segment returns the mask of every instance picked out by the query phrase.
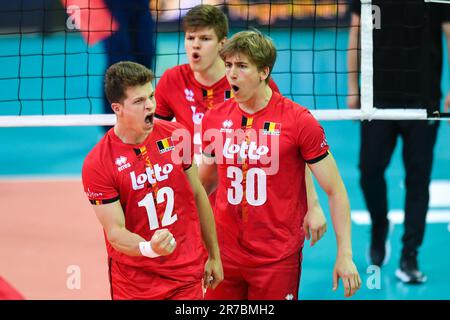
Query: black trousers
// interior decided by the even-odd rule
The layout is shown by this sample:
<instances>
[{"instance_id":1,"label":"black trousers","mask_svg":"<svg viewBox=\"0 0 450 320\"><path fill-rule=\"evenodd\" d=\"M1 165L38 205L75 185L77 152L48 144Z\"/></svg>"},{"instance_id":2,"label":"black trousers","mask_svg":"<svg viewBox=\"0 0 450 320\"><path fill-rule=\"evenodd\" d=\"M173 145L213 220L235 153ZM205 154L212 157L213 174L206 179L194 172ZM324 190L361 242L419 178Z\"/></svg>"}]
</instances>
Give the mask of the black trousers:
<instances>
[{"instance_id":1,"label":"black trousers","mask_svg":"<svg viewBox=\"0 0 450 320\"><path fill-rule=\"evenodd\" d=\"M422 243L424 237L429 198L429 187L433 158L433 151L436 140L439 121L414 120L408 121L373 120L369 122L364 120L361 124L360 173L360 182L368 210L369 210L373 226L386 224L388 210L386 182L384 176L385 171L389 163L399 135L403 140L403 146L402 155L406 173L405 182L406 191L404 233L402 238L403 246L403 252L416 252Z\"/></svg>"},{"instance_id":2,"label":"black trousers","mask_svg":"<svg viewBox=\"0 0 450 320\"><path fill-rule=\"evenodd\" d=\"M119 29L106 39L104 43L107 54L107 67L119 61L131 61L139 63L151 69L155 47L154 30L154 24L150 12L148 0L106 0L104 4L109 8L112 15L119 25ZM105 96L104 113L112 113L111 107Z\"/></svg>"}]
</instances>

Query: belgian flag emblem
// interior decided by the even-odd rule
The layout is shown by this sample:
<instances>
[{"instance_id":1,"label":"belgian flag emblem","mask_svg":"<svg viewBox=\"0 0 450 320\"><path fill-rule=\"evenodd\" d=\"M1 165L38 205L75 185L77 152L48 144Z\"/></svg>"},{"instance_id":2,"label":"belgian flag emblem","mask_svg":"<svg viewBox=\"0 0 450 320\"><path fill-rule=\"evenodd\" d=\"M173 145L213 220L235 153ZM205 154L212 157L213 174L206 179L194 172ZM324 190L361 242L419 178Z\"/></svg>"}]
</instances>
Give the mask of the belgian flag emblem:
<instances>
[{"instance_id":1,"label":"belgian flag emblem","mask_svg":"<svg viewBox=\"0 0 450 320\"><path fill-rule=\"evenodd\" d=\"M224 93L224 101L229 99L233 97L234 97L234 95L232 91L230 90L226 90Z\"/></svg>"},{"instance_id":2,"label":"belgian flag emblem","mask_svg":"<svg viewBox=\"0 0 450 320\"><path fill-rule=\"evenodd\" d=\"M280 135L281 129L281 125L280 123L270 122L265 122L264 124L263 131L265 135Z\"/></svg>"},{"instance_id":3,"label":"belgian flag emblem","mask_svg":"<svg viewBox=\"0 0 450 320\"><path fill-rule=\"evenodd\" d=\"M253 124L253 119L254 118L250 117L249 118L244 116L242 118L241 126L247 128L251 128Z\"/></svg>"},{"instance_id":4,"label":"belgian flag emblem","mask_svg":"<svg viewBox=\"0 0 450 320\"><path fill-rule=\"evenodd\" d=\"M174 149L174 145L172 139L169 137L166 138L161 140L158 140L156 143L160 153L162 154L163 153L170 151Z\"/></svg>"}]
</instances>

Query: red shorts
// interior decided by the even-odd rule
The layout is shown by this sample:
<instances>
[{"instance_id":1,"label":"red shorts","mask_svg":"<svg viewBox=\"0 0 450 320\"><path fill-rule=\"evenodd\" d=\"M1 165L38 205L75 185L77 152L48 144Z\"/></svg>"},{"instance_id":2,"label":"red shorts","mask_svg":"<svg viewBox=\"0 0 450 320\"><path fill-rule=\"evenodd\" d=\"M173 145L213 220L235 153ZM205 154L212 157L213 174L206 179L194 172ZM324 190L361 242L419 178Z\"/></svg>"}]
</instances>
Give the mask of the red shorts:
<instances>
[{"instance_id":1,"label":"red shorts","mask_svg":"<svg viewBox=\"0 0 450 320\"><path fill-rule=\"evenodd\" d=\"M208 289L205 296L205 300L297 300L299 284L301 273L301 253L295 254L281 261L275 263L257 267L246 267L230 261L223 257L224 279L215 290Z\"/></svg>"},{"instance_id":2,"label":"red shorts","mask_svg":"<svg viewBox=\"0 0 450 320\"><path fill-rule=\"evenodd\" d=\"M154 273L149 272L136 267L132 267L127 265L121 264L111 260L110 271L111 299L116 300L203 300L203 296L202 278L194 282L184 282L166 278Z\"/></svg>"}]
</instances>

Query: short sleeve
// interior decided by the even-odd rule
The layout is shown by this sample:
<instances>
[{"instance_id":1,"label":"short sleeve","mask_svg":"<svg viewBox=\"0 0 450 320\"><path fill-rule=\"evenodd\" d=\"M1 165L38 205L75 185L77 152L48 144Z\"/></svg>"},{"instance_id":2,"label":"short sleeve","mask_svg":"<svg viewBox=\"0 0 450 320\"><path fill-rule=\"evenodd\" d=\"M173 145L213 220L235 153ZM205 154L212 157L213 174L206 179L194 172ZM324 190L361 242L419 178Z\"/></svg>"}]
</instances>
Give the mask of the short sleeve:
<instances>
[{"instance_id":1,"label":"short sleeve","mask_svg":"<svg viewBox=\"0 0 450 320\"><path fill-rule=\"evenodd\" d=\"M308 110L305 110L299 113L298 120L299 128L297 140L298 146L302 155L303 159L308 163L315 163L325 158L328 154L329 147L326 139L324 130L320 124Z\"/></svg>"},{"instance_id":2,"label":"short sleeve","mask_svg":"<svg viewBox=\"0 0 450 320\"><path fill-rule=\"evenodd\" d=\"M85 192L91 204L96 205L111 203L116 201L120 199L118 191L114 186L112 179L107 173L106 168L99 162L94 161L88 156L83 165L82 172L82 180Z\"/></svg>"},{"instance_id":3,"label":"short sleeve","mask_svg":"<svg viewBox=\"0 0 450 320\"><path fill-rule=\"evenodd\" d=\"M442 6L440 7L442 14L442 22L445 23L449 23L450 21L450 4L439 4Z\"/></svg>"},{"instance_id":4,"label":"short sleeve","mask_svg":"<svg viewBox=\"0 0 450 320\"><path fill-rule=\"evenodd\" d=\"M351 12L358 15L359 16L361 16L361 1L359 0L352 0L351 3Z\"/></svg>"},{"instance_id":5,"label":"short sleeve","mask_svg":"<svg viewBox=\"0 0 450 320\"><path fill-rule=\"evenodd\" d=\"M166 97L170 94L170 90L168 84L169 83L168 76L168 70L163 74L158 83L155 90L156 108L155 114L159 118L170 121L174 117L174 113L171 107L169 102Z\"/></svg>"}]
</instances>

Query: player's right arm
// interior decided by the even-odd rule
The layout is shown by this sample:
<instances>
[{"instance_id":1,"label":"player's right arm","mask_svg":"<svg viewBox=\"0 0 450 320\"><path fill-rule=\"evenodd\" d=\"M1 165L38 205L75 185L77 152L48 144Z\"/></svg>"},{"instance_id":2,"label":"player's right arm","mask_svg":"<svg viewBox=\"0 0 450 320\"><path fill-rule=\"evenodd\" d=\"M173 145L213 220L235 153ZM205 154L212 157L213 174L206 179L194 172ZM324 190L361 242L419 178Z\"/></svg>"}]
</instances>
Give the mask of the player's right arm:
<instances>
[{"instance_id":1,"label":"player's right arm","mask_svg":"<svg viewBox=\"0 0 450 320\"><path fill-rule=\"evenodd\" d=\"M114 201L116 202L99 205L93 205L96 216L104 228L108 241L115 250L130 256L141 256L140 243L146 241L143 237L126 229L125 224L125 218L120 201ZM158 255L163 256L171 254L174 250L176 246L176 242L172 241L173 235L166 229L160 229L155 232L150 241L151 248Z\"/></svg>"},{"instance_id":2,"label":"player's right arm","mask_svg":"<svg viewBox=\"0 0 450 320\"><path fill-rule=\"evenodd\" d=\"M310 169L306 165L305 170L305 179L307 195L307 200L308 210L305 216L303 223L303 227L305 234L306 239L309 240L311 239L310 245L312 246L322 238L325 233L327 229L327 222L321 206L319 202L318 196L315 188Z\"/></svg>"},{"instance_id":3,"label":"player's right arm","mask_svg":"<svg viewBox=\"0 0 450 320\"><path fill-rule=\"evenodd\" d=\"M167 229L156 230L149 242L139 235L128 230L125 226L125 215L120 200L118 191L114 184L114 180L105 162L101 160L100 154L104 154L101 146L97 146L86 158L82 170L82 179L85 191L93 207L95 213L105 232L108 241L114 249L124 254L131 256L139 256L144 255L148 256L165 255L172 253L176 246L176 241Z\"/></svg>"}]
</instances>

